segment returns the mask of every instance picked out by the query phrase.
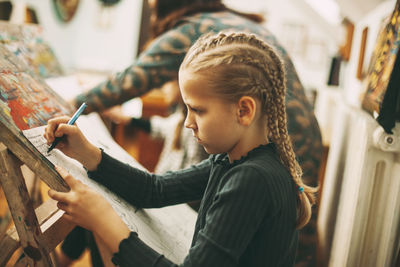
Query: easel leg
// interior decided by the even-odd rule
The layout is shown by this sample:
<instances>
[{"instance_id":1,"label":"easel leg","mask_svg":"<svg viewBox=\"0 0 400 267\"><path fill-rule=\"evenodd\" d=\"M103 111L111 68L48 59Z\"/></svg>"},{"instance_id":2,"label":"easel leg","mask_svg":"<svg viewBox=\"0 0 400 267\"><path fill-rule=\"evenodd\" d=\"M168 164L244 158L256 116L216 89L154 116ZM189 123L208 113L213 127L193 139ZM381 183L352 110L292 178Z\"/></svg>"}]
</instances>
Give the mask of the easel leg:
<instances>
[{"instance_id":1,"label":"easel leg","mask_svg":"<svg viewBox=\"0 0 400 267\"><path fill-rule=\"evenodd\" d=\"M18 242L7 234L5 234L1 237L0 244L0 252L1 250L0 257L0 266L5 266L6 264L10 259L14 253L20 247L19 242Z\"/></svg>"},{"instance_id":2,"label":"easel leg","mask_svg":"<svg viewBox=\"0 0 400 267\"><path fill-rule=\"evenodd\" d=\"M53 266L53 264L50 257L43 246L41 246L41 231L39 225L33 206L32 202L28 193L24 179L20 168L22 163L4 146L0 146L0 181L9 206L20 241L22 247L26 256L30 257L34 261L36 266Z\"/></svg>"}]
</instances>

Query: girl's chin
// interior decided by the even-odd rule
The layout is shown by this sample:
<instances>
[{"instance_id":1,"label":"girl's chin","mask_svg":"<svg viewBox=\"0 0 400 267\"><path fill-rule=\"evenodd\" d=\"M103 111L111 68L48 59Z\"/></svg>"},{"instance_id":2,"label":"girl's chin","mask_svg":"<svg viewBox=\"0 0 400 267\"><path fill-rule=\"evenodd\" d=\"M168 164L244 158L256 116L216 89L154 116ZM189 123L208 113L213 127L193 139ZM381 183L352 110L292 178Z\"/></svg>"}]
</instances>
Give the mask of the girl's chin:
<instances>
[{"instance_id":1,"label":"girl's chin","mask_svg":"<svg viewBox=\"0 0 400 267\"><path fill-rule=\"evenodd\" d=\"M202 145L204 149L206 152L206 153L211 154L218 154L222 152L216 151L216 150L206 146L207 145Z\"/></svg>"}]
</instances>

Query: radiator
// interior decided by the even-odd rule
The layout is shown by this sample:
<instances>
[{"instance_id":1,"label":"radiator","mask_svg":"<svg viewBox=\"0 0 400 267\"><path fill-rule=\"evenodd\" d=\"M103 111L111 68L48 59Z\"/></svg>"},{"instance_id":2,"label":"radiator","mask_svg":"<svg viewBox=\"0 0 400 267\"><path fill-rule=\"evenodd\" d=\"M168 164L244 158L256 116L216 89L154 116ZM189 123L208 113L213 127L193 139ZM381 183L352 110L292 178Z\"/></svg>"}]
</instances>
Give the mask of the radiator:
<instances>
[{"instance_id":1,"label":"radiator","mask_svg":"<svg viewBox=\"0 0 400 267\"><path fill-rule=\"evenodd\" d=\"M337 106L336 115L332 122L329 152L321 195L317 224L319 245L319 262L321 266L338 267L358 267L377 267L394 266L399 251L400 235L400 123L397 124L393 135L386 134L373 118L364 111L341 104Z\"/></svg>"}]
</instances>

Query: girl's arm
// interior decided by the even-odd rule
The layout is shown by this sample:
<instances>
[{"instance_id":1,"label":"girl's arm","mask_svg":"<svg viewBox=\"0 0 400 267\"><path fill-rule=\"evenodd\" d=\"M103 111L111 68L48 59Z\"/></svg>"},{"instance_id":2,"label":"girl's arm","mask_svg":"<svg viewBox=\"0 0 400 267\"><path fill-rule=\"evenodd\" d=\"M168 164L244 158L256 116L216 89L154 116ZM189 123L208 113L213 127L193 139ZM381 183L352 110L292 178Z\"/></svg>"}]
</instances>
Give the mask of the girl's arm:
<instances>
[{"instance_id":1,"label":"girl's arm","mask_svg":"<svg viewBox=\"0 0 400 267\"><path fill-rule=\"evenodd\" d=\"M101 161L95 172L88 172L89 177L102 184L134 206L145 208L151 208L167 206L201 199L204 193L208 181L211 164L211 160L206 160L198 164L187 169L174 172L168 172L162 175L157 175L146 172L130 166L117 160L102 152Z\"/></svg>"},{"instance_id":2,"label":"girl's arm","mask_svg":"<svg viewBox=\"0 0 400 267\"><path fill-rule=\"evenodd\" d=\"M245 173L231 173L224 177L219 191L213 199L205 199L204 206L210 205L206 214L198 215L203 217L198 219L197 224L202 225L200 231L195 232L194 243L184 261L180 266L203 267L227 267L238 266L242 256L251 241L258 233L260 224L266 221L272 220L279 210L271 203L271 197L267 192L268 187L265 181L265 177L258 172L251 169ZM144 243L136 233L132 233L120 243L118 253L114 256L113 261L120 266L144 266L171 267L177 265L155 251ZM268 240L268 236L259 236L260 241L259 246L263 247L265 243L275 243ZM268 265L267 261L253 265L261 266ZM293 233L295 225L295 215L291 224ZM281 241L277 238L276 245L281 247ZM280 257L271 252L271 258ZM273 260L271 266L279 265ZM287 240L282 234L283 243ZM293 197L293 204L295 207L295 197ZM279 236L281 232L274 234Z\"/></svg>"},{"instance_id":3,"label":"girl's arm","mask_svg":"<svg viewBox=\"0 0 400 267\"><path fill-rule=\"evenodd\" d=\"M251 240L255 235L263 221L270 221L279 210L273 207L271 200L275 194L269 190L270 185L266 185L265 175L251 169L245 172L231 173L226 175L221 181L223 185L213 199L206 200L205 205L212 204L202 220L205 224L195 236L195 243L191 249L182 266L207 266L211 267L236 266ZM114 254L113 262L121 266L177 266L175 264L159 254L140 240L137 233L132 233L114 211L107 201L87 186L76 180L65 171L57 169L72 189L69 193L65 193L49 190L49 196L58 201L58 207L66 212L65 218L91 231L102 239L110 251ZM261 245L268 242L274 246L283 246L278 242L288 242L283 234L287 232L289 236L294 230L296 216L293 216L292 230L284 232L277 231L276 236L272 241L268 241L269 236L261 236ZM295 208L295 197L293 197L293 205ZM271 219L266 220L266 216L271 217ZM272 260L276 255L271 255ZM275 179L279 181L283 179Z\"/></svg>"},{"instance_id":4,"label":"girl's arm","mask_svg":"<svg viewBox=\"0 0 400 267\"><path fill-rule=\"evenodd\" d=\"M158 207L188 202L201 199L207 184L209 173L211 166L211 162L205 162L189 169L176 172L169 172L163 175L153 175L149 173L130 166L110 157L92 144L87 140L77 126L73 125L67 125L69 118L65 116L49 120L44 135L49 145L53 141L55 137L63 136L63 141L58 143L57 148L67 155L79 161L89 172L90 177L106 186L132 204L139 207Z\"/></svg>"}]
</instances>

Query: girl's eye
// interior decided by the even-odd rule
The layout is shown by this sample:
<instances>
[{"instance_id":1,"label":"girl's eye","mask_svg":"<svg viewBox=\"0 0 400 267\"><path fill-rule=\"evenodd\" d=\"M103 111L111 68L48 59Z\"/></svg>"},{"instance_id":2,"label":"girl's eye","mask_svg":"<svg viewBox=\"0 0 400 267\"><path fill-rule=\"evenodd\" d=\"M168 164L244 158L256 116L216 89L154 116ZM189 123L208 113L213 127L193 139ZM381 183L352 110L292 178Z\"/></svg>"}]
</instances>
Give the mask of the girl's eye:
<instances>
[{"instance_id":1,"label":"girl's eye","mask_svg":"<svg viewBox=\"0 0 400 267\"><path fill-rule=\"evenodd\" d=\"M198 114L202 112L200 109L194 108L191 107L190 110L195 113Z\"/></svg>"}]
</instances>

